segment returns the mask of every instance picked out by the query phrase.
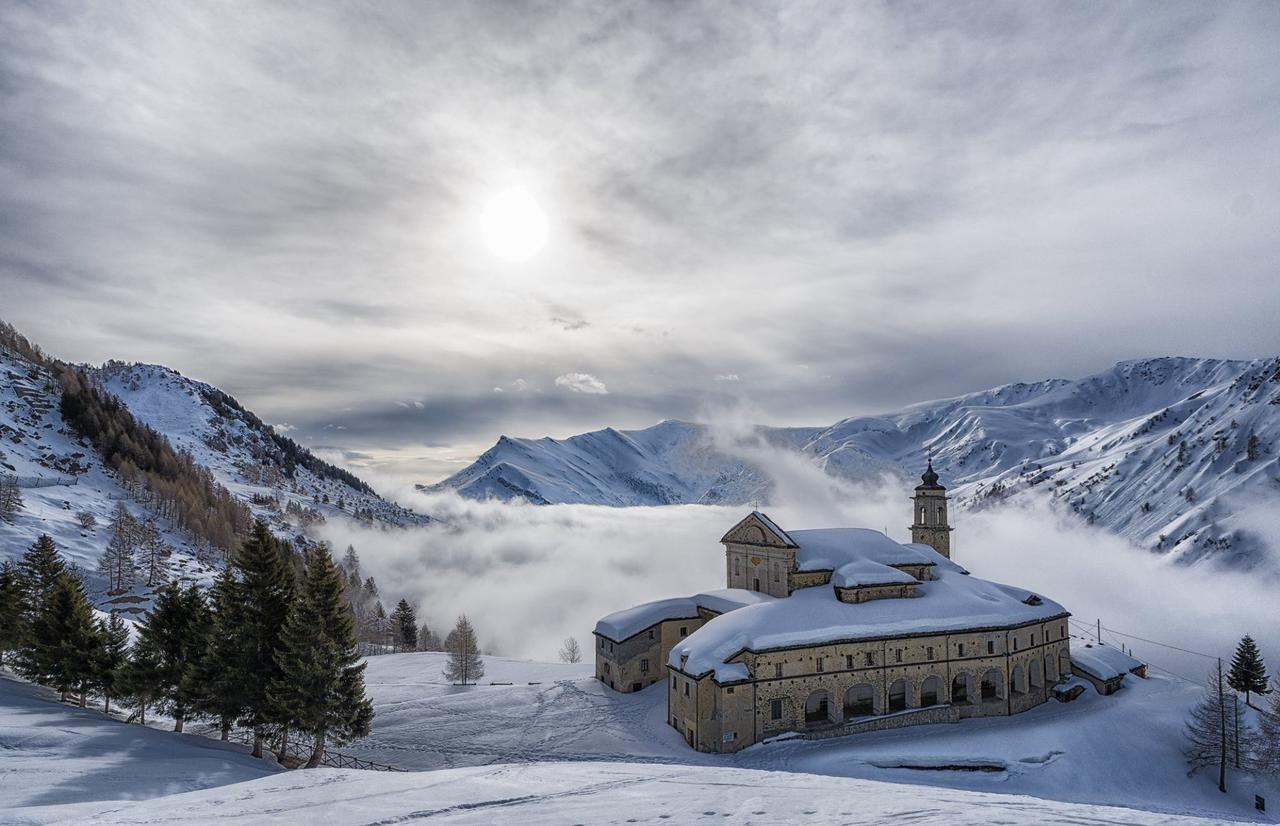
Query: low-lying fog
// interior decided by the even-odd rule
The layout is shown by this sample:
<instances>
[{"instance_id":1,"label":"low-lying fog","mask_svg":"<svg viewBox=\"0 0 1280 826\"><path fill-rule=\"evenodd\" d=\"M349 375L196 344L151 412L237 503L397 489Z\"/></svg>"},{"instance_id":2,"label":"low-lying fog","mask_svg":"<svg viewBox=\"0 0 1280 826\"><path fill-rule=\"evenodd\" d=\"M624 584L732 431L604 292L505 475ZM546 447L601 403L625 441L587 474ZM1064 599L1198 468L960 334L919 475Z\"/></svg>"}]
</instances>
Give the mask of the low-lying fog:
<instances>
[{"instance_id":1,"label":"low-lying fog","mask_svg":"<svg viewBox=\"0 0 1280 826\"><path fill-rule=\"evenodd\" d=\"M388 611L401 596L416 605L420 619L442 634L463 611L476 623L485 651L506 656L554 661L564 637L575 636L588 653L596 618L635 603L725 586L722 536L750 507L685 506L626 508L569 505L543 506L466 501L454 495L426 495L406 490L399 500L441 520L435 524L414 530L384 530L330 522L325 536L339 552L350 543L358 549L364 574L375 576ZM1025 587L1060 601L1084 625L1101 618L1104 628L1228 658L1242 634L1251 633L1280 670L1280 611L1275 610L1275 582L1209 567L1179 567L1099 530L1060 518L1043 504L977 512L954 511L953 557L976 575ZM785 529L849 526L883 529L900 542L908 538L910 484L888 480L876 486L850 488L797 458L779 473L776 504L764 509ZM1208 659L1104 632L1104 638L1124 642L1152 664L1199 681L1213 663Z\"/></svg>"}]
</instances>

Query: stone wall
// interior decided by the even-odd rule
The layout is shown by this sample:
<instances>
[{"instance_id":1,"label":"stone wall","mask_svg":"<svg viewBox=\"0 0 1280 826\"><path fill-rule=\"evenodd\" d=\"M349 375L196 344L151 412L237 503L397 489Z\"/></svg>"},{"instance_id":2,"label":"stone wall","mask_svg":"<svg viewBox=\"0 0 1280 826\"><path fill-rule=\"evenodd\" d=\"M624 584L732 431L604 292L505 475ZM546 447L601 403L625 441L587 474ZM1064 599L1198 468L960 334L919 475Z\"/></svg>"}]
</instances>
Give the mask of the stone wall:
<instances>
[{"instance_id":1,"label":"stone wall","mask_svg":"<svg viewBox=\"0 0 1280 826\"><path fill-rule=\"evenodd\" d=\"M867 732L902 728L917 725L960 722L961 716L958 709L950 704L910 710L880 717L861 718L843 725L822 730L809 731L803 734L805 739L816 740Z\"/></svg>"},{"instance_id":2,"label":"stone wall","mask_svg":"<svg viewBox=\"0 0 1280 826\"><path fill-rule=\"evenodd\" d=\"M640 690L666 678L668 654L676 644L717 614L699 609L699 616L662 621L619 643L599 634L595 634L596 678L623 694Z\"/></svg>"}]
</instances>

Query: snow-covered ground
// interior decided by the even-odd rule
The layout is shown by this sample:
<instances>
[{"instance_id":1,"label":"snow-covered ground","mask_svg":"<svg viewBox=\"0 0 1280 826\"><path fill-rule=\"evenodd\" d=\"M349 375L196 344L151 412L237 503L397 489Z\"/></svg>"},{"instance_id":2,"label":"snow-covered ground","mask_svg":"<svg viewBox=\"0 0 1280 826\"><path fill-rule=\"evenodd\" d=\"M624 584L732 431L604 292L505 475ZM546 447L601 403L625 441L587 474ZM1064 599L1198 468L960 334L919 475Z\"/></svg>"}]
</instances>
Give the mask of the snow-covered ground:
<instances>
[{"instance_id":1,"label":"snow-covered ground","mask_svg":"<svg viewBox=\"0 0 1280 826\"><path fill-rule=\"evenodd\" d=\"M1253 792L1234 776L1231 795L1219 795L1207 779L1186 780L1163 732L1188 693L1167 683L1136 684L1114 698L1092 698L1007 720L989 720L814 743L784 742L757 746L734 758L695 754L662 725L663 694L652 689L627 697L606 691L584 674L588 667L487 658L483 685L464 688L447 685L439 673L440 654L378 656L370 661L369 679L378 714L373 737L407 769L437 764L462 766L428 772L388 773L325 769L285 772L246 756L240 746L119 723L99 713L61 706L52 692L0 678L0 824L164 824L263 823L370 824L427 820L451 823L877 823L900 819L917 823L1009 823L1190 824L1253 819L1244 801ZM931 762L1010 762L997 772L924 771L882 768L875 765ZM1159 812L1062 801L1063 796L1084 800L1113 798ZM370 751L369 741L345 751Z\"/></svg>"},{"instance_id":2,"label":"snow-covered ground","mask_svg":"<svg viewBox=\"0 0 1280 826\"><path fill-rule=\"evenodd\" d=\"M112 802L144 800L200 789L214 788L270 775L277 771L274 765L248 757L245 747L191 735L181 735L136 725L126 725L95 710L73 708L59 703L54 691L15 680L0 673L0 824L48 823L58 821L93 822L95 813Z\"/></svg>"}]
</instances>

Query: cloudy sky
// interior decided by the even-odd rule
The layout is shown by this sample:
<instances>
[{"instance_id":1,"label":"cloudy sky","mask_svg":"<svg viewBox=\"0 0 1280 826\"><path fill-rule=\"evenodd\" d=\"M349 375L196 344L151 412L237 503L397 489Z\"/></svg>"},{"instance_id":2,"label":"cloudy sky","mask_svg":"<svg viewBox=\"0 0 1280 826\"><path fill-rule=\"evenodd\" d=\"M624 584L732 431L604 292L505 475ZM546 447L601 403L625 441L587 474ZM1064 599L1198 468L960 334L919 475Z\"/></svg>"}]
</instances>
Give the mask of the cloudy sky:
<instances>
[{"instance_id":1,"label":"cloudy sky","mask_svg":"<svg viewBox=\"0 0 1280 826\"><path fill-rule=\"evenodd\" d=\"M819 423L1012 381L1089 374L1121 359L1168 354L1244 357L1280 354L1280 3L799 3L76 4L5 2L0 8L0 315L65 359L158 361L223 388L309 445L343 447L353 465L431 481L460 466L501 434L561 436L606 425L637 426L733 408L763 423ZM518 262L508 254L545 221L545 244ZM493 213L513 196L528 207L492 224Z\"/></svg>"}]
</instances>

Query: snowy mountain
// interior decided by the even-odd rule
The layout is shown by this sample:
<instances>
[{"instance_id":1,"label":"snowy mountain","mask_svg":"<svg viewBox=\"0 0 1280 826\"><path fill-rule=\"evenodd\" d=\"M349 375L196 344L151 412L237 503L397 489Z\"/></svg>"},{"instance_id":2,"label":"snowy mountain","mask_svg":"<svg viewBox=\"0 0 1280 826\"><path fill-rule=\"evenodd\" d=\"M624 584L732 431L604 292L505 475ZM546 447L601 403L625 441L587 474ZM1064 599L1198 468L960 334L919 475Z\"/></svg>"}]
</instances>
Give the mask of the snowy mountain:
<instances>
[{"instance_id":1,"label":"snowy mountain","mask_svg":"<svg viewBox=\"0 0 1280 826\"><path fill-rule=\"evenodd\" d=\"M759 447L781 448L807 457L832 476L851 481L874 480L888 473L910 479L924 466L927 452L962 507L977 508L1025 496L1046 496L1065 509L1146 547L1191 561L1211 556L1246 565L1259 561L1261 543L1239 516L1251 504L1273 502L1280 494L1276 447L1280 438L1280 358L1245 361L1179 358L1160 358L1119 363L1108 371L1076 380L1052 379L1031 384L1017 383L949 399L921 403L881 416L849 418L826 428L756 428L748 438L729 437L706 425L669 421L634 432L607 429L560 440L502 438L472 465L427 490L453 489L470 498L526 499L537 503L587 503L619 506L682 503L742 504L768 498L773 486Z\"/></svg>"},{"instance_id":2,"label":"snowy mountain","mask_svg":"<svg viewBox=\"0 0 1280 826\"><path fill-rule=\"evenodd\" d=\"M98 607L133 613L144 611L157 584L140 575L131 586L109 593L93 572L108 541L113 513L122 504L139 523L153 523L164 546L170 577L181 582L209 583L216 572L217 554L196 536L141 501L137 482L131 482L104 462L98 450L69 426L60 412L62 392L53 362L20 354L18 350L0 345L0 482L16 483L22 504L14 513L0 514L0 559L16 559L41 533L51 534L63 555L86 573ZM430 520L383 499L353 475L323 462L273 431L223 392L160 366L111 363L99 369L81 368L97 385L120 400L136 420L162 434L179 455L187 454L256 516L267 519L279 535L305 541L309 526L328 518L349 518L395 525L417 524Z\"/></svg>"}]
</instances>

